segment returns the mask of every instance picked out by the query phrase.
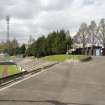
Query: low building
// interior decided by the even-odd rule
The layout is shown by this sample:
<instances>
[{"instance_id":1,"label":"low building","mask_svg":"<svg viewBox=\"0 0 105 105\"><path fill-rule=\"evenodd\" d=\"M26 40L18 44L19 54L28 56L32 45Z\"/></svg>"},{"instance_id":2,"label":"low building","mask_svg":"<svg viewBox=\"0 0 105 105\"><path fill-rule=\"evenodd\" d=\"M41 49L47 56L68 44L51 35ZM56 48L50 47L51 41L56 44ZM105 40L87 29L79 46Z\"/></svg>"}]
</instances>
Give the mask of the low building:
<instances>
[{"instance_id":1,"label":"low building","mask_svg":"<svg viewBox=\"0 0 105 105\"><path fill-rule=\"evenodd\" d=\"M103 49L102 45L94 45L94 46L91 44L87 44L85 48L86 49L83 49L82 44L75 44L74 47L76 49L74 53L77 54L83 54L83 50L84 50L84 54L87 55L99 56L103 55Z\"/></svg>"}]
</instances>

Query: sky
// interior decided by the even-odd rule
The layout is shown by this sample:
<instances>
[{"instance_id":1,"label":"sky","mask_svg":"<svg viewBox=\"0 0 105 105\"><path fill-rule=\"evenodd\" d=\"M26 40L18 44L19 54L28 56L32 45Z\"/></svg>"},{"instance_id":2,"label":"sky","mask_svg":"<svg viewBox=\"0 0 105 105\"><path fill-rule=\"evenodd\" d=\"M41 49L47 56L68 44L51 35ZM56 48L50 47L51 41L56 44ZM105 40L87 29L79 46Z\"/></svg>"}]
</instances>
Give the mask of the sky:
<instances>
[{"instance_id":1,"label":"sky","mask_svg":"<svg viewBox=\"0 0 105 105\"><path fill-rule=\"evenodd\" d=\"M27 43L30 35L34 37L36 39L42 35L46 35L50 32L62 29L69 30L71 34L71 36L74 36L76 32L77 32L79 27L82 22L87 22L85 23L89 24L91 20L95 20L98 23L101 18L105 18L105 0L0 0L0 41L6 40L6 16L10 16L10 39L16 38L20 43Z\"/></svg>"}]
</instances>

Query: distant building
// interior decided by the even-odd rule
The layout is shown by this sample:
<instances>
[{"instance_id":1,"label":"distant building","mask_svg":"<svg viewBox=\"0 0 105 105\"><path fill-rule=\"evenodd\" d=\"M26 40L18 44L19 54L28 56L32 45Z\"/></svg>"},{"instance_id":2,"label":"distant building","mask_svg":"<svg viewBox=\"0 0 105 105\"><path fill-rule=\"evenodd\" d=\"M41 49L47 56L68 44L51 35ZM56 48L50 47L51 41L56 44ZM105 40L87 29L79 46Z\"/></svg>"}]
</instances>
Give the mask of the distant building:
<instances>
[{"instance_id":1,"label":"distant building","mask_svg":"<svg viewBox=\"0 0 105 105\"><path fill-rule=\"evenodd\" d=\"M94 44L94 45L87 43L89 44L86 44L84 51L85 49L85 55L88 55L99 56L103 55L103 50L104 50L102 45L100 44ZM75 52L73 53L78 54L82 54L83 49L82 45L83 46L82 44L75 44L77 43L74 44Z\"/></svg>"}]
</instances>

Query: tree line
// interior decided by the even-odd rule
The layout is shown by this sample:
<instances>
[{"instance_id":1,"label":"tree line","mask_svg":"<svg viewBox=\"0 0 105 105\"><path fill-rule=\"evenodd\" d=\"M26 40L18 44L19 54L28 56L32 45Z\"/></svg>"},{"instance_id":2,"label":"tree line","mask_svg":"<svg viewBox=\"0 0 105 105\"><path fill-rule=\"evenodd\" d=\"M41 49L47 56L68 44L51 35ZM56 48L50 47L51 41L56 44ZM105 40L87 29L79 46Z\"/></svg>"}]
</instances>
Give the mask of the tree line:
<instances>
[{"instance_id":1,"label":"tree line","mask_svg":"<svg viewBox=\"0 0 105 105\"><path fill-rule=\"evenodd\" d=\"M25 44L19 45L18 41L14 38L13 40L5 42L2 41L0 44L0 53L7 53L11 56L16 55L21 55L25 54L26 49L26 45Z\"/></svg>"},{"instance_id":2,"label":"tree line","mask_svg":"<svg viewBox=\"0 0 105 105\"><path fill-rule=\"evenodd\" d=\"M11 41L4 43L5 42L0 43L0 52L9 53L11 55L19 55L21 54L25 56L30 56L41 57L50 55L59 54L65 54L67 51L68 50L72 48L76 48L79 45L81 45L83 49L83 55L85 51L85 47L86 49L87 45L91 45L91 48L93 48L93 46L103 46L104 49L105 47L105 19L101 19L99 23L97 24L94 20L90 22L90 23L88 26L86 22L83 22L80 26L78 31L74 37L73 36L73 40L71 37L69 31L62 30L58 31L54 31L50 33L46 36L44 36L44 35L40 37L36 40L31 36L30 36L28 44L28 46L26 44L22 44L21 47L16 39L14 39ZM9 51L8 48L8 44L9 46ZM26 47L26 45L27 46L27 50Z\"/></svg>"},{"instance_id":3,"label":"tree line","mask_svg":"<svg viewBox=\"0 0 105 105\"><path fill-rule=\"evenodd\" d=\"M59 30L61 31L55 31L48 34L47 37L43 36L40 37L32 43L31 43L26 51L26 55L29 56L41 57L51 55L60 54L64 54L68 51L66 50L71 48L73 43L72 42L72 37L71 39L69 31Z\"/></svg>"},{"instance_id":4,"label":"tree line","mask_svg":"<svg viewBox=\"0 0 105 105\"><path fill-rule=\"evenodd\" d=\"M82 44L83 52L84 54L84 51L87 45L91 45L93 49L93 46L103 46L104 49L105 47L105 19L103 19L105 18L101 19L99 23L97 24L94 20L89 23L91 24L87 25L84 21L80 26L80 27L78 31L74 37L74 43L78 45L78 44Z\"/></svg>"}]
</instances>

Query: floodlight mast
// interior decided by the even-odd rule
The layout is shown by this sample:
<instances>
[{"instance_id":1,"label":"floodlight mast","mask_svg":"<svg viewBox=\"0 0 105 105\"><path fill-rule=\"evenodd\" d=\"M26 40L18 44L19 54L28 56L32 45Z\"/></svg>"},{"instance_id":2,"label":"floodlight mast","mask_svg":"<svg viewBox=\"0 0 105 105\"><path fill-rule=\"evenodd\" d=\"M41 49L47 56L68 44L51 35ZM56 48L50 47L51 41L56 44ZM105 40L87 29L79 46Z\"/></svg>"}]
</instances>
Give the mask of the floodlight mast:
<instances>
[{"instance_id":1,"label":"floodlight mast","mask_svg":"<svg viewBox=\"0 0 105 105\"><path fill-rule=\"evenodd\" d=\"M8 51L8 55L10 51L10 31L9 33L10 29L10 17L8 16L6 16L7 26L7 45L8 49L7 47Z\"/></svg>"}]
</instances>

